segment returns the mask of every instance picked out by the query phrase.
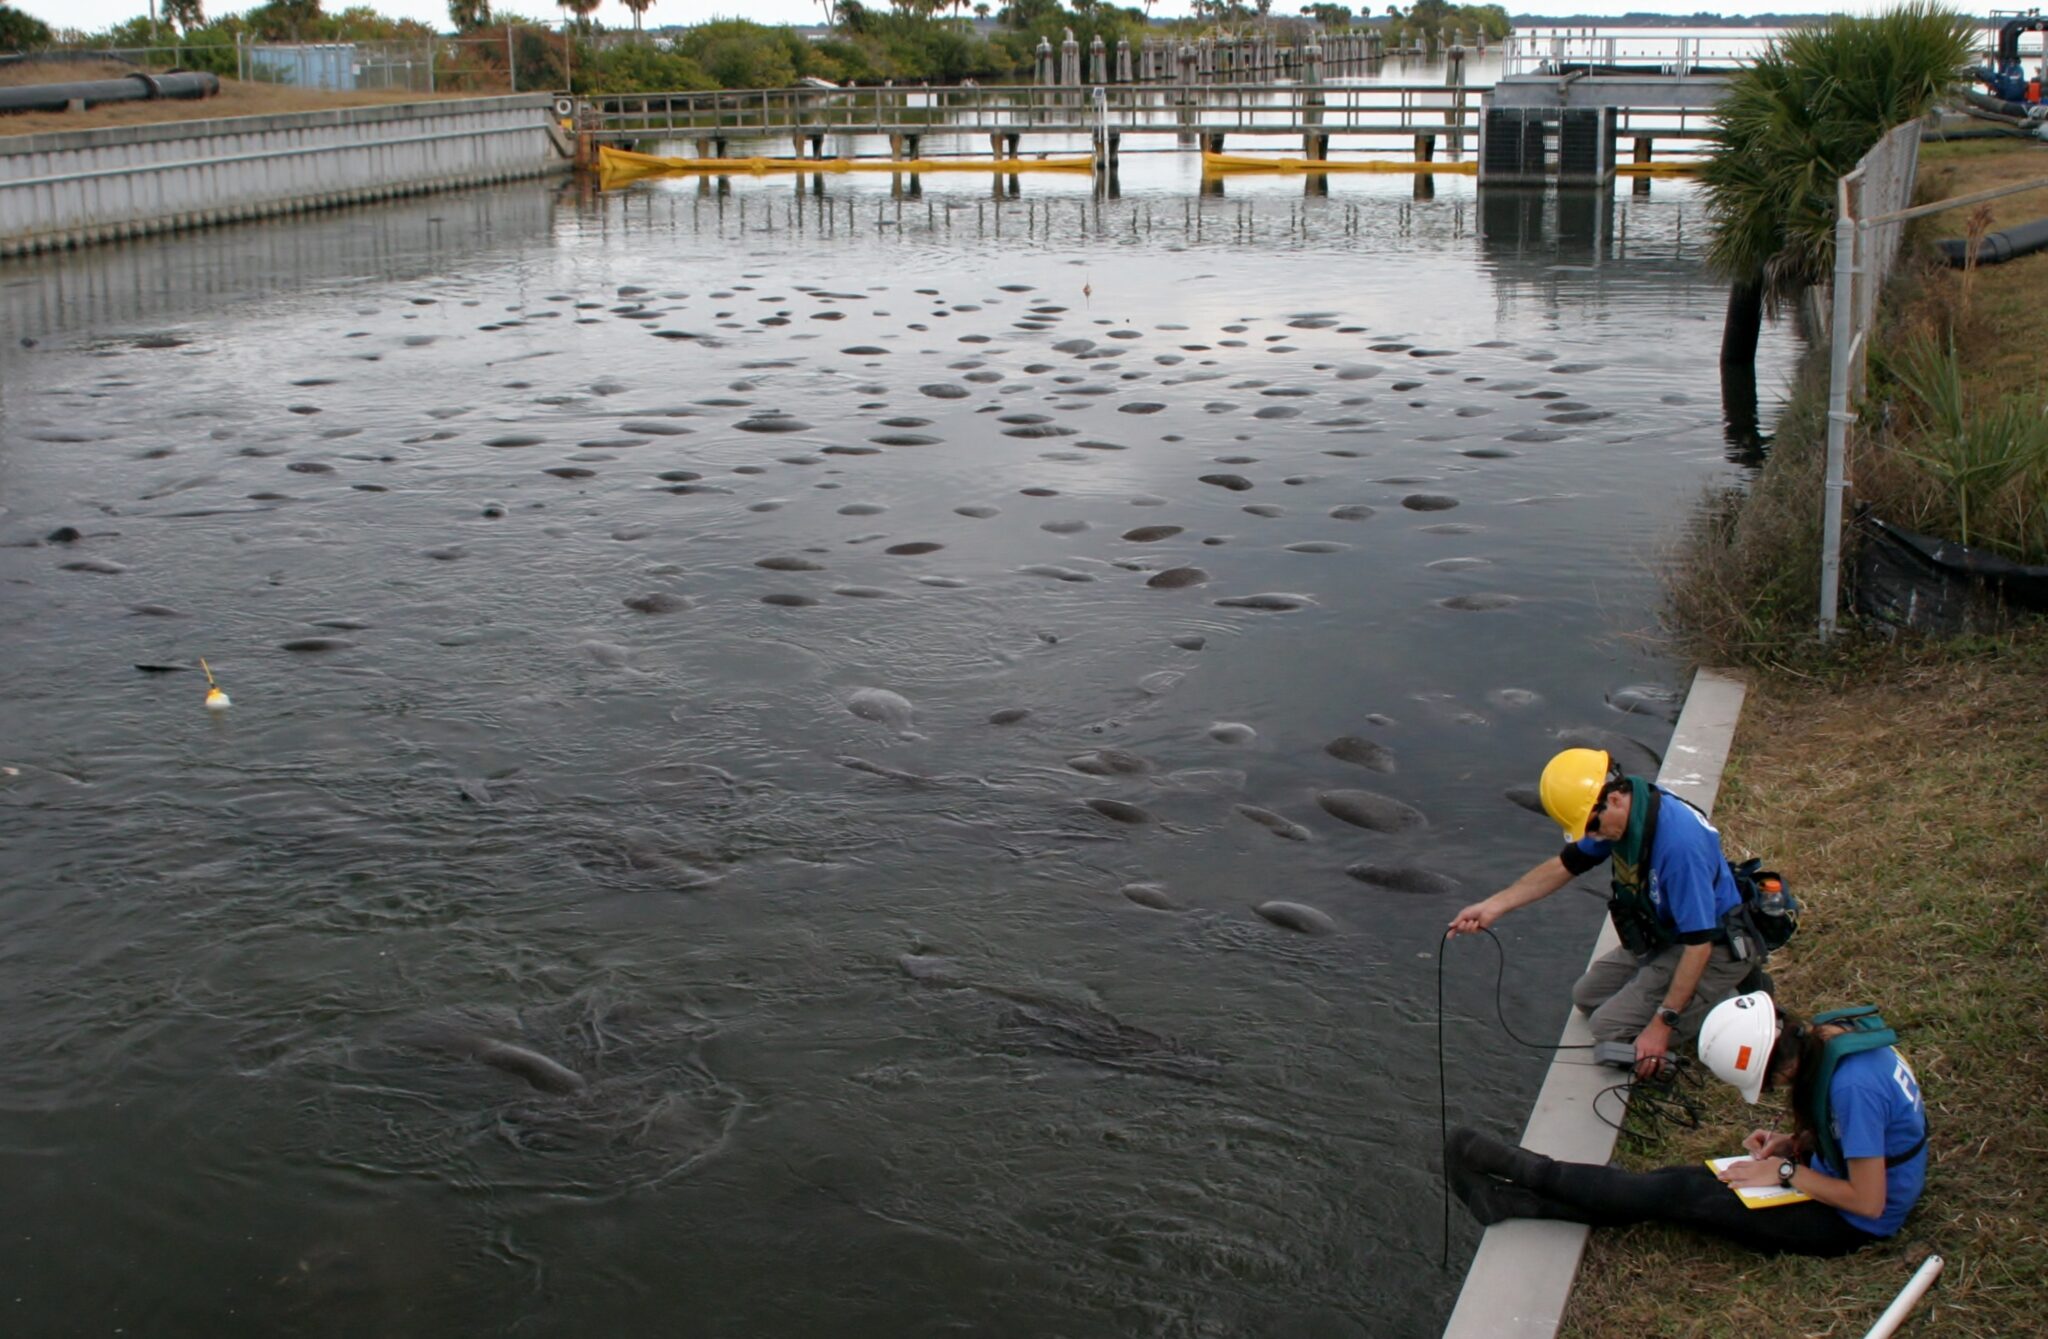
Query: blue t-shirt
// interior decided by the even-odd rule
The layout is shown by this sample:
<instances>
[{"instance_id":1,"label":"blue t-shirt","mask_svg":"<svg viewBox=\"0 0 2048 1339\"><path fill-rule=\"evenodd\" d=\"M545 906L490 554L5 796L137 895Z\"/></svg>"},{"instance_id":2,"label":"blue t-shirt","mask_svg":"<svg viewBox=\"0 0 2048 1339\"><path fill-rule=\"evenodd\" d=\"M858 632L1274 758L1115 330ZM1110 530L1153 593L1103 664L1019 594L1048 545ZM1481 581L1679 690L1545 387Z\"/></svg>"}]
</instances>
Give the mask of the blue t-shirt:
<instances>
[{"instance_id":1,"label":"blue t-shirt","mask_svg":"<svg viewBox=\"0 0 2048 1339\"><path fill-rule=\"evenodd\" d=\"M1719 834L1695 808L1667 792L1659 796L1657 832L1649 858L1648 893L1659 920L1678 935L1701 934L1719 929L1723 916L1740 905L1740 895L1722 852ZM1594 863L1609 857L1613 844L1593 838L1582 838L1575 846Z\"/></svg>"},{"instance_id":2,"label":"blue t-shirt","mask_svg":"<svg viewBox=\"0 0 2048 1339\"><path fill-rule=\"evenodd\" d=\"M1831 1131L1845 1159L1897 1156L1924 1140L1926 1131L1924 1107L1916 1077L1895 1049L1889 1047L1845 1056L1837 1065L1828 1088ZM1874 1219L1838 1210L1848 1223L1878 1236L1890 1236L1899 1229L1925 1185L1927 1154L1924 1146L1911 1159L1887 1169L1883 1212ZM1826 1175L1836 1175L1815 1155L1809 1165Z\"/></svg>"}]
</instances>

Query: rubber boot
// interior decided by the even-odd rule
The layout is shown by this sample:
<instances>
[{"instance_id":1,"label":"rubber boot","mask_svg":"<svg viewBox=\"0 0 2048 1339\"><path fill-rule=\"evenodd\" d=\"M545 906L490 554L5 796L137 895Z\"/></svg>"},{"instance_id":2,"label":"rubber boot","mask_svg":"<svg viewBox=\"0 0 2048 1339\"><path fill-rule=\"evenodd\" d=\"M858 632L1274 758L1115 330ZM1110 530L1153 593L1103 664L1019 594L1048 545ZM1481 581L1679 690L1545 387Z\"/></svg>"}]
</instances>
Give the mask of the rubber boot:
<instances>
[{"instance_id":1,"label":"rubber boot","mask_svg":"<svg viewBox=\"0 0 2048 1339\"><path fill-rule=\"evenodd\" d=\"M1446 1144L1447 1157L1454 1157L1459 1163L1482 1175L1502 1178L1521 1186L1540 1188L1551 1159L1489 1137L1466 1127L1460 1127L1453 1131Z\"/></svg>"}]
</instances>

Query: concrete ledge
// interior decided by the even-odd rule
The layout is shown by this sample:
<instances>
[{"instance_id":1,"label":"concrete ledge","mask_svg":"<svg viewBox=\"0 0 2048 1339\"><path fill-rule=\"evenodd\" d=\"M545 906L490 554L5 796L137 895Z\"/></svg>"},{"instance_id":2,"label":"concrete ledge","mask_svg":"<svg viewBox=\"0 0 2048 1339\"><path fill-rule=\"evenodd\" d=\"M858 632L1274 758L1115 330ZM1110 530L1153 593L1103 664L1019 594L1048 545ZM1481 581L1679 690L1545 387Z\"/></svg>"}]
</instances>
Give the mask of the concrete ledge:
<instances>
[{"instance_id":1,"label":"concrete ledge","mask_svg":"<svg viewBox=\"0 0 2048 1339\"><path fill-rule=\"evenodd\" d=\"M347 126L357 127L440 116L504 112L553 107L553 95L540 93L471 98L449 98L318 110L223 117L21 135L0 135L0 160L11 154L43 153L142 144L226 135L241 135Z\"/></svg>"},{"instance_id":2,"label":"concrete ledge","mask_svg":"<svg viewBox=\"0 0 2048 1339\"><path fill-rule=\"evenodd\" d=\"M1517 1219L1486 1229L1444 1333L1446 1339L1548 1339L1555 1335L1573 1284L1589 1230L1582 1225ZM1699 670L1672 735L1657 782L1711 813L1746 691L1744 683L1719 671ZM1553 1059L1520 1142L1527 1148L1560 1159L1604 1164L1611 1157L1617 1132L1593 1112L1595 1096L1618 1080L1618 1072L1579 1059ZM1585 1018L1573 1009L1560 1037L1560 1045L1583 1045L1593 1040ZM1611 924L1604 923L1591 957L1607 953L1618 942Z\"/></svg>"}]
</instances>

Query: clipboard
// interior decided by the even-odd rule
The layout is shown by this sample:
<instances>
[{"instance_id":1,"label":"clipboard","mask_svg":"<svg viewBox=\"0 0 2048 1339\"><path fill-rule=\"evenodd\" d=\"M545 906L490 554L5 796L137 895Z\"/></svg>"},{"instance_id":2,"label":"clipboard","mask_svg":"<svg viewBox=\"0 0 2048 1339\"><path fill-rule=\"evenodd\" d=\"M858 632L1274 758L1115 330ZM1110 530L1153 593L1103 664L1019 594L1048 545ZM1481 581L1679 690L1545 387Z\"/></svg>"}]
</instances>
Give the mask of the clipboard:
<instances>
[{"instance_id":1,"label":"clipboard","mask_svg":"<svg viewBox=\"0 0 2048 1339\"><path fill-rule=\"evenodd\" d=\"M1811 1196L1795 1189L1773 1186L1757 1187L1729 1187L1749 1209L1764 1209L1783 1206L1811 1200ZM1705 1165L1717 1175L1735 1163L1750 1160L1750 1155L1744 1154L1705 1160Z\"/></svg>"}]
</instances>

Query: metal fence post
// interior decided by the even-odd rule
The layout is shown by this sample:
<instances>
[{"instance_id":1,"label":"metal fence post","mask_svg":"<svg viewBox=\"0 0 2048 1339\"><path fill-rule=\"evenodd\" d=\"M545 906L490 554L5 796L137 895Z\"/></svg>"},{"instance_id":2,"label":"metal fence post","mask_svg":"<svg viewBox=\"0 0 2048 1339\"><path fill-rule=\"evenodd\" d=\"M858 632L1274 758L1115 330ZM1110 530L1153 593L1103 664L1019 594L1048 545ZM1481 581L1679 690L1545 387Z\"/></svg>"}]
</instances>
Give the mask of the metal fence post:
<instances>
[{"instance_id":1,"label":"metal fence post","mask_svg":"<svg viewBox=\"0 0 2048 1339\"><path fill-rule=\"evenodd\" d=\"M1823 643L1831 640L1836 631L1847 426L1855 419L1848 406L1851 346L1854 340L1857 222L1851 212L1848 181L1838 182L1838 216L1835 228L1836 259L1834 281L1829 400L1827 419L1826 461L1818 632Z\"/></svg>"},{"instance_id":2,"label":"metal fence post","mask_svg":"<svg viewBox=\"0 0 2048 1339\"><path fill-rule=\"evenodd\" d=\"M514 43L514 31L512 26L508 24L505 28L507 56L507 66L510 91L515 94L518 90L516 70L516 49Z\"/></svg>"}]
</instances>

